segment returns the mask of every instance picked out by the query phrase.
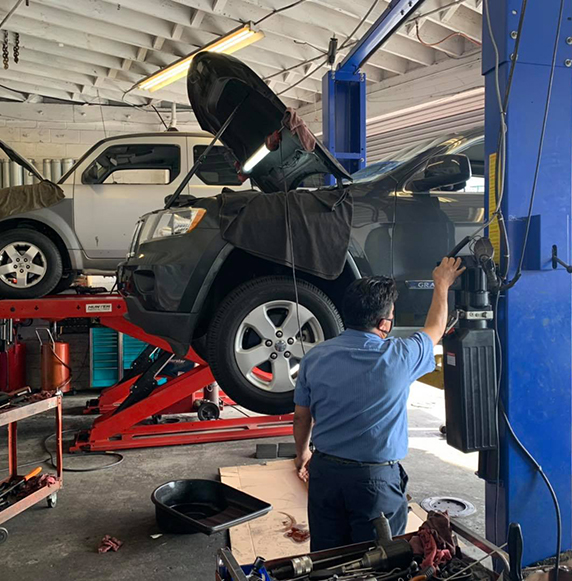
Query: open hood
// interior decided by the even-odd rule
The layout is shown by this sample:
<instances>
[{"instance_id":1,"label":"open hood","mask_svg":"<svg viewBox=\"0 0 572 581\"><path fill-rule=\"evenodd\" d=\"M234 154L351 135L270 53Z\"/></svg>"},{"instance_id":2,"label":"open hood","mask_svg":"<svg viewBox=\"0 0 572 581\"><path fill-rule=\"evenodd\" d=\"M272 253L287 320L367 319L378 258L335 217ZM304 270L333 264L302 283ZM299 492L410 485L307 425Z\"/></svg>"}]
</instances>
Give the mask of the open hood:
<instances>
[{"instance_id":1,"label":"open hood","mask_svg":"<svg viewBox=\"0 0 572 581\"><path fill-rule=\"evenodd\" d=\"M44 181L45 179L39 171L26 159L5 143L2 141L0 141L0 149L5 152L9 159L13 161L22 167L36 177L40 181Z\"/></svg>"},{"instance_id":2,"label":"open hood","mask_svg":"<svg viewBox=\"0 0 572 581\"><path fill-rule=\"evenodd\" d=\"M346 171L320 142L316 141L313 151L306 150L298 136L283 125L283 119L287 108L260 77L241 61L229 55L211 52L203 52L196 55L192 61L187 78L187 90L194 113L203 130L216 134L238 105L238 110L232 121L220 139L234 154L240 165L241 171L250 177L262 191L273 192L296 188L307 177L318 174L331 174L338 179L351 179ZM276 131L281 131L281 142L277 148L261 156L260 151L267 139Z\"/></svg>"}]
</instances>

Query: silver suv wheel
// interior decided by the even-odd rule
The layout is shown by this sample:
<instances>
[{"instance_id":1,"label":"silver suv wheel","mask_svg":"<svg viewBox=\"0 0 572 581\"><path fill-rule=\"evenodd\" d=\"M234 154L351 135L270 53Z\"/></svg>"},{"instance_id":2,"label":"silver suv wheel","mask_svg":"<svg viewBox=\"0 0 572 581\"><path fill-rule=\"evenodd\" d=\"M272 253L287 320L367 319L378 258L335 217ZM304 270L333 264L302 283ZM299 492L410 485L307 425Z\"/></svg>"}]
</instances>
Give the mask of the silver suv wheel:
<instances>
[{"instance_id":1,"label":"silver suv wheel","mask_svg":"<svg viewBox=\"0 0 572 581\"><path fill-rule=\"evenodd\" d=\"M0 249L0 280L5 283L19 289L29 288L34 286L40 282L46 274L47 270L47 262L44 253L36 246L30 242L16 241L8 244Z\"/></svg>"},{"instance_id":2,"label":"silver suv wheel","mask_svg":"<svg viewBox=\"0 0 572 581\"><path fill-rule=\"evenodd\" d=\"M240 323L235 337L234 348L236 362L242 374L253 386L265 391L276 393L290 392L294 389L300 361L306 352L325 339L324 332L317 318L309 309L300 304L298 311L295 302L286 300L275 300L264 303L252 310Z\"/></svg>"}]
</instances>

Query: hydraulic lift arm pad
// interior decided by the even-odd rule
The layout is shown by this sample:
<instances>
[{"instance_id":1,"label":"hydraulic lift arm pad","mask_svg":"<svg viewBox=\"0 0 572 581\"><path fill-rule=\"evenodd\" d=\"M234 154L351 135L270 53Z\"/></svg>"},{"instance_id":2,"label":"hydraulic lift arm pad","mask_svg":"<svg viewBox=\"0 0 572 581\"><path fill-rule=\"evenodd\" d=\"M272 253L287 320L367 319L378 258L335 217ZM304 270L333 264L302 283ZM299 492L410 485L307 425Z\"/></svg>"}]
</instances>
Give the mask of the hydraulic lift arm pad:
<instances>
[{"instance_id":1,"label":"hydraulic lift arm pad","mask_svg":"<svg viewBox=\"0 0 572 581\"><path fill-rule=\"evenodd\" d=\"M443 356L446 414L447 443L464 453L495 449L497 442L497 422L496 401L497 379L495 352L495 333L493 329L476 329L458 328L443 339Z\"/></svg>"}]
</instances>

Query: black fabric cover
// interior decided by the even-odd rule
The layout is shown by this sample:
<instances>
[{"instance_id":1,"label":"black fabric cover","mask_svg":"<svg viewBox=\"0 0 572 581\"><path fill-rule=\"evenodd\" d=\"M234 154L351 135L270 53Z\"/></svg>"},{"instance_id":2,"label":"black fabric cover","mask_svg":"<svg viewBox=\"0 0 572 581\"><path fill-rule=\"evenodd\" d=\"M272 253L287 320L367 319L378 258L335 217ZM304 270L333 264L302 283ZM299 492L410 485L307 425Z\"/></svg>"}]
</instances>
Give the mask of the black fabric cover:
<instances>
[{"instance_id":1,"label":"black fabric cover","mask_svg":"<svg viewBox=\"0 0 572 581\"><path fill-rule=\"evenodd\" d=\"M55 204L64 199L65 196L62 189L57 185L47 180L34 184L8 187L0 189L0 218L5 218L9 216L47 207Z\"/></svg>"},{"instance_id":2,"label":"black fabric cover","mask_svg":"<svg viewBox=\"0 0 572 581\"><path fill-rule=\"evenodd\" d=\"M294 260L296 268L325 279L336 279L343 270L350 238L353 210L353 201L346 189L323 189L314 191L299 190L282 193L267 194L256 191L223 191L220 220L221 233L224 240L249 253L291 267L287 219L287 196L291 219Z\"/></svg>"}]
</instances>

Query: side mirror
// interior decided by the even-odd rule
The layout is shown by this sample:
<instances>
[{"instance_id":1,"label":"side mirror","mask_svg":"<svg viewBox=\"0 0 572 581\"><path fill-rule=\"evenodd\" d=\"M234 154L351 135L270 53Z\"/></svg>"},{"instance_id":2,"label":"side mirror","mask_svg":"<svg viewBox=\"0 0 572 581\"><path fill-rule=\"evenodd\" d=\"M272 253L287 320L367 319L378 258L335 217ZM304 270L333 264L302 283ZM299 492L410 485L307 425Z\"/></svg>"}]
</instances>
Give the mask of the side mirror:
<instances>
[{"instance_id":1,"label":"side mirror","mask_svg":"<svg viewBox=\"0 0 572 581\"><path fill-rule=\"evenodd\" d=\"M466 155L458 154L450 154L436 156L430 159L422 170L413 176L412 180L407 184L407 189L413 192L424 192L440 188L447 188L452 190L461 189L464 185L472 176L470 161Z\"/></svg>"}]
</instances>

